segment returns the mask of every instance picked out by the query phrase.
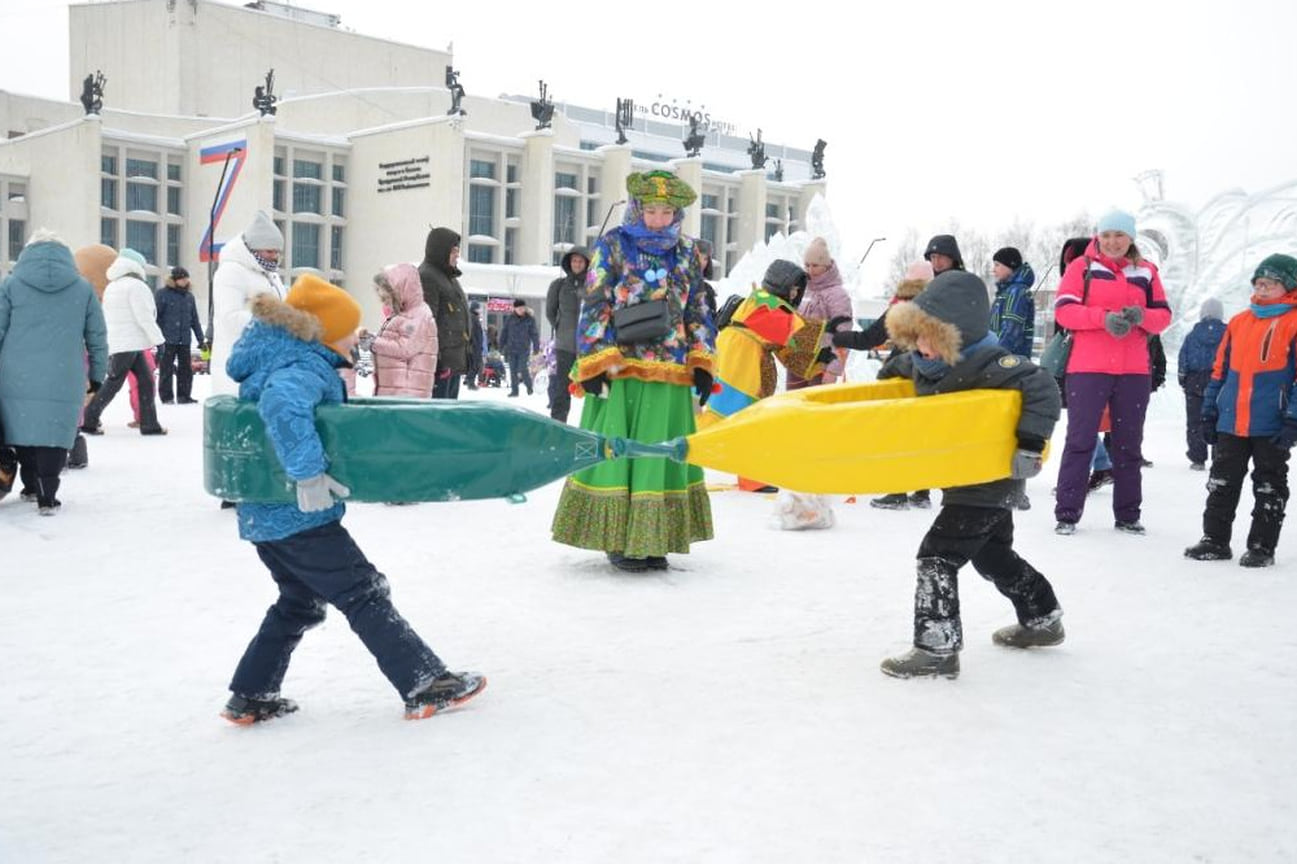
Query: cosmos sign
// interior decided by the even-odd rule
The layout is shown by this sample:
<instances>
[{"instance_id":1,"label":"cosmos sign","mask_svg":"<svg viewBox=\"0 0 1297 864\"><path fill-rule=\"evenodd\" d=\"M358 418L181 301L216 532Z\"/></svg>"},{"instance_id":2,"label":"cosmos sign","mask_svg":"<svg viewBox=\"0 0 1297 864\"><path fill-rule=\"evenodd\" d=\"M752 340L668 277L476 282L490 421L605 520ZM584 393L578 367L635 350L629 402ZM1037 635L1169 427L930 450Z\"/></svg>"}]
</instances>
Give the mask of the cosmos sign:
<instances>
[{"instance_id":1,"label":"cosmos sign","mask_svg":"<svg viewBox=\"0 0 1297 864\"><path fill-rule=\"evenodd\" d=\"M654 100L646 105L637 101L635 108L636 112L665 120L670 120L687 124L691 118L696 120L700 129L706 131L714 131L721 134L734 135L736 128L736 124L714 118L704 105L700 105L695 108L691 106L691 100L686 100L682 105L672 98L669 103L661 93Z\"/></svg>"}]
</instances>

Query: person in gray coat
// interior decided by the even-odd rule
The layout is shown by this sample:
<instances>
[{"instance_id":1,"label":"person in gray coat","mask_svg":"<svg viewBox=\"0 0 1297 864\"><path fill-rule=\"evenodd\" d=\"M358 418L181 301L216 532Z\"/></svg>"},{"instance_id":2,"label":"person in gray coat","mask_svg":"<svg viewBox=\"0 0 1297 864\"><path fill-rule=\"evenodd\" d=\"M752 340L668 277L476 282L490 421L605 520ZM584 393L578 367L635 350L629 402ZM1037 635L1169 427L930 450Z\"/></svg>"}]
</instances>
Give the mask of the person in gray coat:
<instances>
[{"instance_id":1,"label":"person in gray coat","mask_svg":"<svg viewBox=\"0 0 1297 864\"><path fill-rule=\"evenodd\" d=\"M562 258L561 265L564 275L550 283L546 303L546 317L554 332L556 371L550 379L549 392L552 418L565 423L570 411L569 373L576 360L576 334L590 257L589 250L581 246L574 246Z\"/></svg>"},{"instance_id":2,"label":"person in gray coat","mask_svg":"<svg viewBox=\"0 0 1297 864\"><path fill-rule=\"evenodd\" d=\"M42 230L36 232L19 256L12 273L0 285L0 423L6 443L17 451L22 500L35 501L42 515L54 515L62 503L57 499L59 476L74 441L85 393L97 391L106 377L108 364L107 330L101 306L90 284L78 272L72 253L53 233Z\"/></svg>"},{"instance_id":3,"label":"person in gray coat","mask_svg":"<svg viewBox=\"0 0 1297 864\"><path fill-rule=\"evenodd\" d=\"M1043 450L1061 413L1061 398L1052 377L1026 359L1004 350L989 330L990 306L986 286L977 276L960 270L949 270L937 275L922 294L888 309L887 330L894 343L909 350L888 361L879 377L911 377L918 397L974 389L1016 389L1022 393L1022 409L1016 429L1017 446L1006 479L944 489L941 510L920 545L917 555L913 650L882 662L881 671L894 677L958 677L963 637L959 609L957 573L970 560L976 570L1012 602L1019 623L995 631L993 642L1015 648L1052 646L1063 642L1062 612L1049 581L1013 550L1013 505L1023 492L1024 480L1041 472Z\"/></svg>"}]
</instances>

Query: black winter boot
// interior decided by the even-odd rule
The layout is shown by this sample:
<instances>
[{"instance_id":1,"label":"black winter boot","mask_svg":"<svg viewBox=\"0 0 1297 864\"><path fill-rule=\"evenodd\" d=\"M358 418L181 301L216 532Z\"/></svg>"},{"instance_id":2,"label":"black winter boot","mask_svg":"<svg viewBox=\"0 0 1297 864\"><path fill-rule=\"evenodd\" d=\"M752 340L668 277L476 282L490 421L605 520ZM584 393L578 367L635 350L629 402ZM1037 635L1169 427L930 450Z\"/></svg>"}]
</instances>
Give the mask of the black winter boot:
<instances>
[{"instance_id":1,"label":"black winter boot","mask_svg":"<svg viewBox=\"0 0 1297 864\"><path fill-rule=\"evenodd\" d=\"M875 499L871 499L870 503L872 507L882 509L899 510L908 509L910 505L909 497L904 493L891 493Z\"/></svg>"},{"instance_id":2,"label":"black winter boot","mask_svg":"<svg viewBox=\"0 0 1297 864\"><path fill-rule=\"evenodd\" d=\"M235 694L230 698L221 714L223 718L237 725L249 725L282 716L298 710L298 705L294 701L277 696L266 699L252 699Z\"/></svg>"},{"instance_id":3,"label":"black winter boot","mask_svg":"<svg viewBox=\"0 0 1297 864\"><path fill-rule=\"evenodd\" d=\"M437 712L462 705L480 693L485 687L487 682L484 676L472 672L454 673L447 671L438 677L423 690L409 697L405 703L405 716L406 720L427 719Z\"/></svg>"},{"instance_id":4,"label":"black winter boot","mask_svg":"<svg viewBox=\"0 0 1297 864\"><path fill-rule=\"evenodd\" d=\"M1274 562L1273 552L1259 547L1254 547L1249 549L1240 556L1239 562L1240 566L1251 568L1258 568L1272 566Z\"/></svg>"},{"instance_id":5,"label":"black winter boot","mask_svg":"<svg viewBox=\"0 0 1297 864\"><path fill-rule=\"evenodd\" d=\"M1203 561L1228 560L1232 558L1232 551L1227 543L1218 541L1209 536L1204 536L1198 543L1184 550L1184 556L1189 559Z\"/></svg>"},{"instance_id":6,"label":"black winter boot","mask_svg":"<svg viewBox=\"0 0 1297 864\"><path fill-rule=\"evenodd\" d=\"M904 654L884 659L880 664L880 671L889 676L899 678L931 677L957 678L960 670L959 653L937 654L915 646Z\"/></svg>"}]
</instances>

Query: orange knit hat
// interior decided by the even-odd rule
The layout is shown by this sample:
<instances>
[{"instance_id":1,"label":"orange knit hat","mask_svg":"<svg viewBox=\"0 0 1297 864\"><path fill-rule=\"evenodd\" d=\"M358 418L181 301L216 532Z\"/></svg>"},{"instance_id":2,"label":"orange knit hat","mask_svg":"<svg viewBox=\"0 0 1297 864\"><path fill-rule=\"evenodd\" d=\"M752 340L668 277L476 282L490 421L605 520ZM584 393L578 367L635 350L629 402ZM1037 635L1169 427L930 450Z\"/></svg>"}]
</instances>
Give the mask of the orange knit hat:
<instances>
[{"instance_id":1,"label":"orange knit hat","mask_svg":"<svg viewBox=\"0 0 1297 864\"><path fill-rule=\"evenodd\" d=\"M304 274L295 281L285 298L287 304L316 318L321 324L323 331L320 341L349 360L349 355L338 347L337 343L355 331L359 325L362 313L359 305L345 290L311 274Z\"/></svg>"}]
</instances>

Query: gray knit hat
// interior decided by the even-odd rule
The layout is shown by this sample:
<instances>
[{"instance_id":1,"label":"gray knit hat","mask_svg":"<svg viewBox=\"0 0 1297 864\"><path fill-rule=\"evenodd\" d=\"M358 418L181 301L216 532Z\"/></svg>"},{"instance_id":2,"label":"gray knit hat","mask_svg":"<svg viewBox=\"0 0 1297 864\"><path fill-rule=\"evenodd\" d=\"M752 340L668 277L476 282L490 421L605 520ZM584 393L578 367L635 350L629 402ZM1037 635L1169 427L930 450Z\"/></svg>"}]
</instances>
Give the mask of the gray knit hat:
<instances>
[{"instance_id":1,"label":"gray knit hat","mask_svg":"<svg viewBox=\"0 0 1297 864\"><path fill-rule=\"evenodd\" d=\"M989 331L990 306L987 288L979 277L964 271L952 270L938 274L912 302L926 313L940 320L953 324L960 332L963 348L983 339Z\"/></svg>"},{"instance_id":2,"label":"gray knit hat","mask_svg":"<svg viewBox=\"0 0 1297 864\"><path fill-rule=\"evenodd\" d=\"M268 250L283 251L284 245L283 235L268 214L264 211L258 210L252 221L243 232L244 244L251 250Z\"/></svg>"}]
</instances>

